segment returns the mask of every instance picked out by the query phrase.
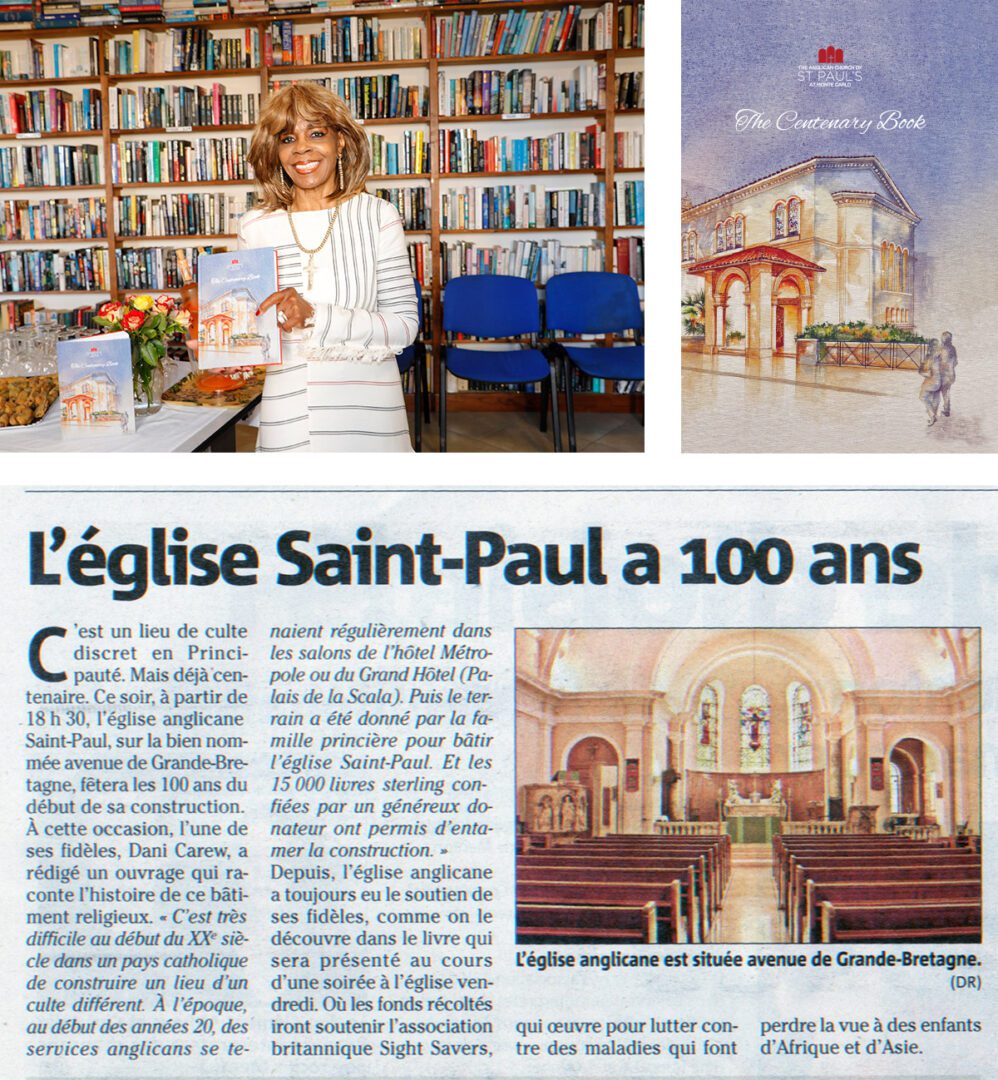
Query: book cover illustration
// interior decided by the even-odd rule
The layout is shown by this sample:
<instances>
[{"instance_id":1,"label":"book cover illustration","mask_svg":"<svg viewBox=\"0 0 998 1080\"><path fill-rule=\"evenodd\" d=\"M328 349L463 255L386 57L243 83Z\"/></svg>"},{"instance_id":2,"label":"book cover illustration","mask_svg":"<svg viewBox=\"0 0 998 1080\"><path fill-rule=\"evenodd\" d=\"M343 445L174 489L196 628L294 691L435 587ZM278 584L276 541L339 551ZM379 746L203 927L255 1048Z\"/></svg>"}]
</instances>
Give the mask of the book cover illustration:
<instances>
[{"instance_id":1,"label":"book cover illustration","mask_svg":"<svg viewBox=\"0 0 998 1080\"><path fill-rule=\"evenodd\" d=\"M134 433L135 429L131 344L128 333L120 332L58 342L57 352L62 434L93 436Z\"/></svg>"},{"instance_id":2,"label":"book cover illustration","mask_svg":"<svg viewBox=\"0 0 998 1080\"><path fill-rule=\"evenodd\" d=\"M276 308L271 308L260 317L256 313L261 303L277 289L277 251L271 247L200 255L198 259L199 346L198 367L211 369L265 365L275 366L281 363L281 344Z\"/></svg>"},{"instance_id":3,"label":"book cover illustration","mask_svg":"<svg viewBox=\"0 0 998 1080\"><path fill-rule=\"evenodd\" d=\"M997 300L990 286L995 267L990 209L998 195L998 109L989 88L994 64L984 3L910 0L763 3L758 0L683 1L682 206L681 210L683 449L688 452L973 452L998 450L998 420L993 405L998 382L990 361Z\"/></svg>"}]
</instances>

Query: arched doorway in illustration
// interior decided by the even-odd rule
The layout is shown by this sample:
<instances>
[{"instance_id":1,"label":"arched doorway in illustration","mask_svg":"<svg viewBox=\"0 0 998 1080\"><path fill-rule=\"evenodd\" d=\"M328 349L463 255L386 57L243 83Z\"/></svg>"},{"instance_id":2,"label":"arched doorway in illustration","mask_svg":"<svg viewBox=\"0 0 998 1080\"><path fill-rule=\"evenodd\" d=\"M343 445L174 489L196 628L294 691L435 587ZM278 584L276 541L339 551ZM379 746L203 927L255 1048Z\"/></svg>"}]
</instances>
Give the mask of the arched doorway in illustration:
<instances>
[{"instance_id":1,"label":"arched doorway in illustration","mask_svg":"<svg viewBox=\"0 0 998 1080\"><path fill-rule=\"evenodd\" d=\"M798 276L794 271L786 271L775 281L773 294L774 322L773 333L774 353L796 356L796 336L804 329L803 314L804 305L802 301L807 292L807 282L803 275Z\"/></svg>"},{"instance_id":2,"label":"arched doorway in illustration","mask_svg":"<svg viewBox=\"0 0 998 1080\"><path fill-rule=\"evenodd\" d=\"M596 736L588 736L571 746L566 759L566 767L569 772L577 774L579 781L588 788L590 795L591 832L594 837L619 832L619 794L620 759L616 748L606 739Z\"/></svg>"},{"instance_id":3,"label":"arched doorway in illustration","mask_svg":"<svg viewBox=\"0 0 998 1080\"><path fill-rule=\"evenodd\" d=\"M747 290L748 280L743 270L737 268L729 271L719 278L717 286L717 298L715 312L715 331L718 348L744 352L748 337L748 324L749 320Z\"/></svg>"}]
</instances>

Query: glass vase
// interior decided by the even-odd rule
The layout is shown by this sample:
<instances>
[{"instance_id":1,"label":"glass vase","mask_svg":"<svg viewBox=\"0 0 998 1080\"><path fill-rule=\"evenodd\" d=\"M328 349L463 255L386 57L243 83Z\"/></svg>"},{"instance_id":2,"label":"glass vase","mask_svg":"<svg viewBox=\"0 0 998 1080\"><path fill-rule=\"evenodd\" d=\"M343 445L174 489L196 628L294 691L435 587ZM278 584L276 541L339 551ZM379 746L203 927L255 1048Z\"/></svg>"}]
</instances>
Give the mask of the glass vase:
<instances>
[{"instance_id":1,"label":"glass vase","mask_svg":"<svg viewBox=\"0 0 998 1080\"><path fill-rule=\"evenodd\" d=\"M164 389L164 370L162 364L152 368L136 361L133 355L133 386L136 417L150 416L158 412L162 406L162 397Z\"/></svg>"}]
</instances>

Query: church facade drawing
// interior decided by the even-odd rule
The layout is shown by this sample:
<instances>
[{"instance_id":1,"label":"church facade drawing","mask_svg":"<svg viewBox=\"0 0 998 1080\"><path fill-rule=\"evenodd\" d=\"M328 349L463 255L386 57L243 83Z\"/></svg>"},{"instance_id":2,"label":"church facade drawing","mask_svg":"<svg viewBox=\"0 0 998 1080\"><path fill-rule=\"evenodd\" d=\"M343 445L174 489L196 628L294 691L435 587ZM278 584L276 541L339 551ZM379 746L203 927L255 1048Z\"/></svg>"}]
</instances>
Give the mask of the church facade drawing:
<instances>
[{"instance_id":1,"label":"church facade drawing","mask_svg":"<svg viewBox=\"0 0 998 1080\"><path fill-rule=\"evenodd\" d=\"M696 204L683 198L681 249L683 296L703 290L703 353L712 357L724 351L745 353L746 359L766 361L777 355L796 356L796 336L811 324L861 322L913 330L916 316L915 231L920 218L882 163L873 155L815 156Z\"/></svg>"}]
</instances>

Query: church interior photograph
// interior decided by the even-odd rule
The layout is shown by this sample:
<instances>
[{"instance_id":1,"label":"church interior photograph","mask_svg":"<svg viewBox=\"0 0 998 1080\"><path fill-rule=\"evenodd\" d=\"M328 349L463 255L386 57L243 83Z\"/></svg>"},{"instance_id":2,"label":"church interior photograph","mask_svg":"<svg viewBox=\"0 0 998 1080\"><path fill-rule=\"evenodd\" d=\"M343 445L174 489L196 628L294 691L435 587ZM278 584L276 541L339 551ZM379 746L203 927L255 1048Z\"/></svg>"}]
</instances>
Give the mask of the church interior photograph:
<instances>
[{"instance_id":1,"label":"church interior photograph","mask_svg":"<svg viewBox=\"0 0 998 1080\"><path fill-rule=\"evenodd\" d=\"M517 941L524 944L785 943L968 943L981 941L980 632L969 628L615 629L520 629L516 641Z\"/></svg>"}]
</instances>

